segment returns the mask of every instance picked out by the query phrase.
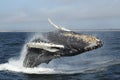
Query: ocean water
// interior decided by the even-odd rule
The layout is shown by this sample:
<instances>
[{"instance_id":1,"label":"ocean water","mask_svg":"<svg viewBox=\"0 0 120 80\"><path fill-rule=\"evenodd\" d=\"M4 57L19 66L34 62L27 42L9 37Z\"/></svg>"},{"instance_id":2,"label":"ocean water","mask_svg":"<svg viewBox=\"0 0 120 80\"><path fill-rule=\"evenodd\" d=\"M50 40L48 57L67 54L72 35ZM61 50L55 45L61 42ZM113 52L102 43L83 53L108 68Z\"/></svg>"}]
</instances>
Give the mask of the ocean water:
<instances>
[{"instance_id":1,"label":"ocean water","mask_svg":"<svg viewBox=\"0 0 120 80\"><path fill-rule=\"evenodd\" d=\"M71 57L64 57L57 59L52 60L49 64L45 64L45 63L42 64L37 67L33 68L24 68L22 65L22 63L26 54L26 42L27 42L37 35L38 37L39 33L28 33L10 32L0 33L0 80L120 80L120 32L118 31L93 31L87 32L89 31L85 32L81 32L79 33L89 34L98 37L104 42L104 46L101 48L91 51L75 56Z\"/></svg>"}]
</instances>

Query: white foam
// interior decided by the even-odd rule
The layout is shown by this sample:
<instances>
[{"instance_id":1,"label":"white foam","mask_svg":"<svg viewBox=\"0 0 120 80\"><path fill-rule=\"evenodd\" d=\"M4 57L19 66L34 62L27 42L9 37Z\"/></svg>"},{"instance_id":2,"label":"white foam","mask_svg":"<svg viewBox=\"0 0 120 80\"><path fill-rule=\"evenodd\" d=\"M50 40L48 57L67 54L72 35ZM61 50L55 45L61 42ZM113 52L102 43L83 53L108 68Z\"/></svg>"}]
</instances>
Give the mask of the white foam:
<instances>
[{"instance_id":1,"label":"white foam","mask_svg":"<svg viewBox=\"0 0 120 80\"><path fill-rule=\"evenodd\" d=\"M18 65L14 65L9 63L4 63L6 64L1 64L0 66L0 70L7 70L15 72L19 72L29 74L50 74L56 72L52 69L39 67L32 68L28 68L22 67ZM17 64L18 64L18 63L17 62Z\"/></svg>"}]
</instances>

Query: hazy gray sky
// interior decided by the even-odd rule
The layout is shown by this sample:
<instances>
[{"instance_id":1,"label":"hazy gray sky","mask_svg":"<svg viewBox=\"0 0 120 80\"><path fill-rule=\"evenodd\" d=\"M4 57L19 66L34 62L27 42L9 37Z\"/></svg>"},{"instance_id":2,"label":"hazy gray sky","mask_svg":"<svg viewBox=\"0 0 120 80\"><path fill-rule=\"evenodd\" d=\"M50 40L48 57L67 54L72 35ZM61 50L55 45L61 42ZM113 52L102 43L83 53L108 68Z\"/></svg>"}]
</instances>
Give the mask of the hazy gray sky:
<instances>
[{"instance_id":1,"label":"hazy gray sky","mask_svg":"<svg viewBox=\"0 0 120 80\"><path fill-rule=\"evenodd\" d=\"M0 30L28 30L39 31L44 30L53 29L49 24L47 20L48 18L48 17L52 19L54 23L65 27L71 29L99 29L120 28L120 0L0 0Z\"/></svg>"}]
</instances>

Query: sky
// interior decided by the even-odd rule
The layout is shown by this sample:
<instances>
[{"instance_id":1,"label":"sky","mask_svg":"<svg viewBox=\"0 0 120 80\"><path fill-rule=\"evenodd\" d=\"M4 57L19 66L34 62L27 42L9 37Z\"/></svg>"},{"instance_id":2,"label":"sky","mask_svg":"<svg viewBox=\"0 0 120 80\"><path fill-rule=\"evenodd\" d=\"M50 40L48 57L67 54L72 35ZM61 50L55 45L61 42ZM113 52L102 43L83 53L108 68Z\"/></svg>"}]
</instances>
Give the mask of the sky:
<instances>
[{"instance_id":1,"label":"sky","mask_svg":"<svg viewBox=\"0 0 120 80\"><path fill-rule=\"evenodd\" d=\"M86 29L120 29L120 0L0 0L0 31L18 31L22 30L27 31L37 31L50 30L54 28L49 24L48 19L49 18L56 24L60 26L62 26L72 30L77 29L75 30Z\"/></svg>"}]
</instances>

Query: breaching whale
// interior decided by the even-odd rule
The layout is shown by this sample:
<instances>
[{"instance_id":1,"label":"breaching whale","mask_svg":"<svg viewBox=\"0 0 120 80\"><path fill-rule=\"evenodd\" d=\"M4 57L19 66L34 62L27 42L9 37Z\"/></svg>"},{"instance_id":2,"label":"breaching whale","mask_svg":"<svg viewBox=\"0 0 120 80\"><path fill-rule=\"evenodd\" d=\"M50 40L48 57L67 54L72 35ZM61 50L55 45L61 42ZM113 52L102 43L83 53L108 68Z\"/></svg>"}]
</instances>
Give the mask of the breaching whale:
<instances>
[{"instance_id":1,"label":"breaching whale","mask_svg":"<svg viewBox=\"0 0 120 80\"><path fill-rule=\"evenodd\" d=\"M72 31L63 27L58 26L55 24L49 19L48 20L52 26L53 26L58 30L51 32L43 33L42 35L46 37L47 40L45 40L41 38L36 38L33 40L27 43L27 53L24 60L23 65L25 67L31 67L29 68L35 67L42 63L48 63L53 59L68 56L66 57L70 56L74 56L82 53L85 52L95 49L96 49L102 46L103 44L101 40L93 36L79 33Z\"/></svg>"}]
</instances>

